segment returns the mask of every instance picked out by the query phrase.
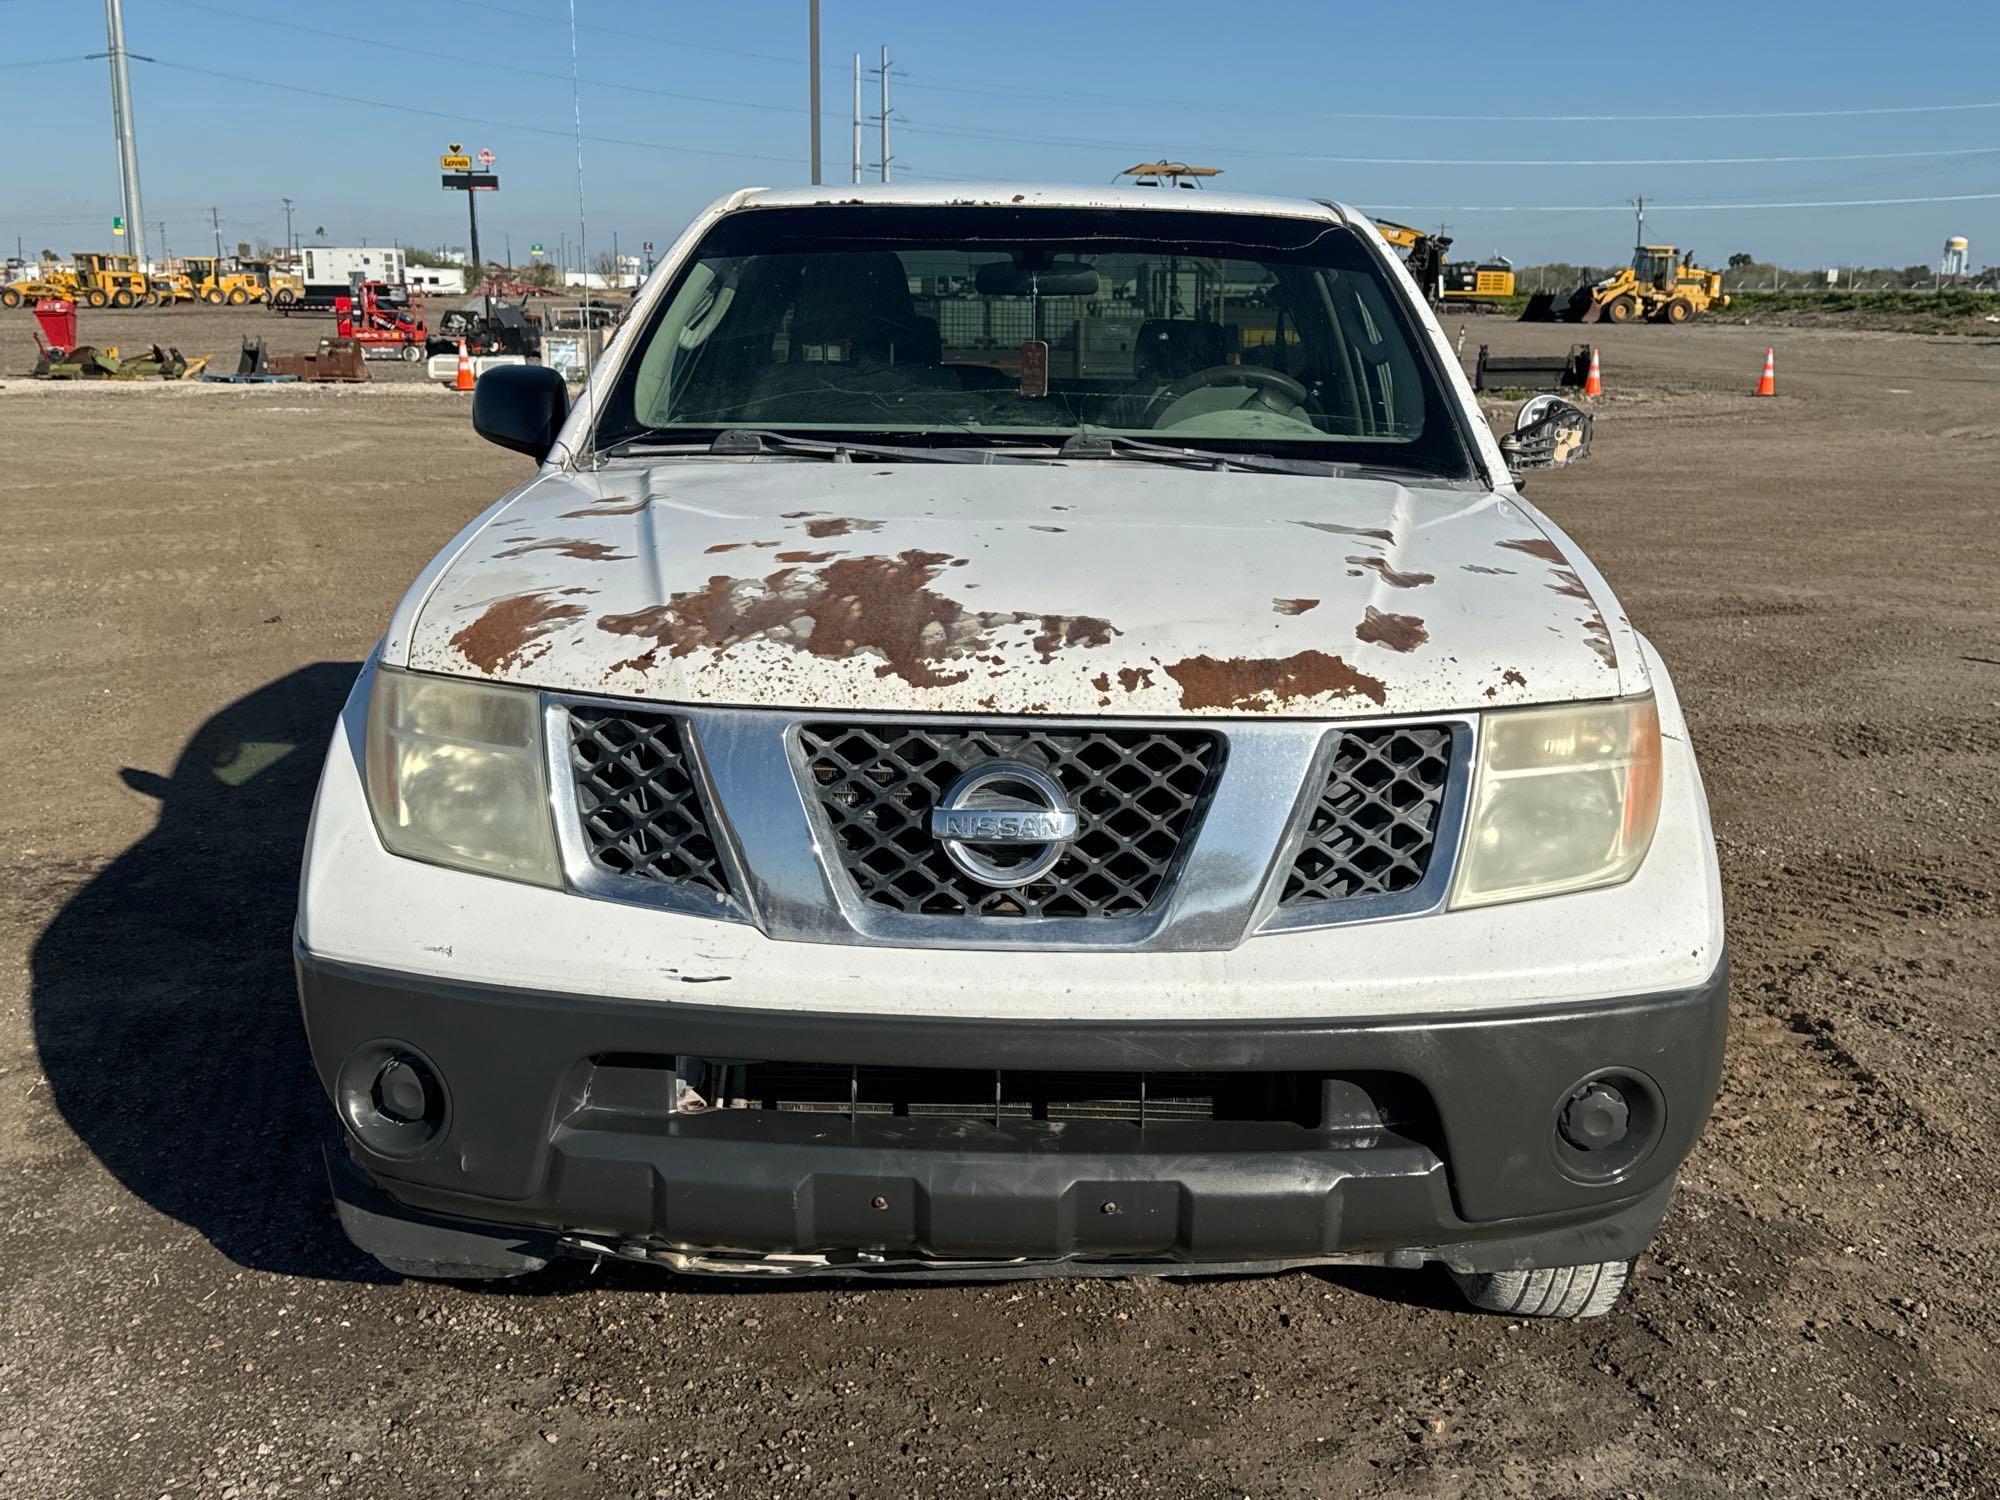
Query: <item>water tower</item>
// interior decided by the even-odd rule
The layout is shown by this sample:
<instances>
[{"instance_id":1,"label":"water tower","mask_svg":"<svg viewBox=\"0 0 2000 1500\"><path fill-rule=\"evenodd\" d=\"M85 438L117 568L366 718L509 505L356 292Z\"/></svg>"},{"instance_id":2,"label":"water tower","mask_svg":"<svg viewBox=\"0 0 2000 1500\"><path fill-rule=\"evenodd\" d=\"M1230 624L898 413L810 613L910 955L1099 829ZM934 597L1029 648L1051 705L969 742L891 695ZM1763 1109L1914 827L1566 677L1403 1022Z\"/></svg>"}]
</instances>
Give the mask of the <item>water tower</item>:
<instances>
[{"instance_id":1,"label":"water tower","mask_svg":"<svg viewBox=\"0 0 2000 1500\"><path fill-rule=\"evenodd\" d=\"M1959 278L1969 274L1969 240L1966 236L1956 235L1947 238L1944 244L1939 270L1942 278Z\"/></svg>"}]
</instances>

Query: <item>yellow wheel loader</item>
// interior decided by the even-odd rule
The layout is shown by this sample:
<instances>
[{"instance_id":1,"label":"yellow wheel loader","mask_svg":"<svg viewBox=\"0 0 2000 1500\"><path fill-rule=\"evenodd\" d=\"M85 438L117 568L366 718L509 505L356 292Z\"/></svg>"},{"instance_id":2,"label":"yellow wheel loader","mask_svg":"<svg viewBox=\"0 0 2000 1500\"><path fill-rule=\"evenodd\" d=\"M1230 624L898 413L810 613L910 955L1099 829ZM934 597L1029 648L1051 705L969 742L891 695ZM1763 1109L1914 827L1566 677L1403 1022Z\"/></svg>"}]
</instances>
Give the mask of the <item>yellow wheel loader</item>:
<instances>
[{"instance_id":1,"label":"yellow wheel loader","mask_svg":"<svg viewBox=\"0 0 2000 1500\"><path fill-rule=\"evenodd\" d=\"M1574 293L1563 315L1565 321L1591 323L1602 320L1620 324L1644 320L1682 324L1715 308L1728 306L1721 273L1699 267L1691 256L1670 245L1636 246L1631 264L1592 286L1583 287Z\"/></svg>"}]
</instances>

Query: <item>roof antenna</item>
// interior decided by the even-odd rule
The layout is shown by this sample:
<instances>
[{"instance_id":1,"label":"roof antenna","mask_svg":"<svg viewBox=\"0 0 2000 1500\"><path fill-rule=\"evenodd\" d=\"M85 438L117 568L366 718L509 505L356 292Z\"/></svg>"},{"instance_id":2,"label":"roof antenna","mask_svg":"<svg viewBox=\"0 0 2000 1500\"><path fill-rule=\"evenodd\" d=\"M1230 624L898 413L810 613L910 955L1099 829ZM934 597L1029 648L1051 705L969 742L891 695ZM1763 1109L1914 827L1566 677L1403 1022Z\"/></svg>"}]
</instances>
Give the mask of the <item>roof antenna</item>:
<instances>
[{"instance_id":1,"label":"roof antenna","mask_svg":"<svg viewBox=\"0 0 2000 1500\"><path fill-rule=\"evenodd\" d=\"M1213 167L1189 165L1183 162L1164 160L1137 164L1120 172L1117 176L1134 178L1136 187L1158 187L1163 177L1176 188L1191 189L1203 187L1203 179L1220 175L1223 169Z\"/></svg>"}]
</instances>

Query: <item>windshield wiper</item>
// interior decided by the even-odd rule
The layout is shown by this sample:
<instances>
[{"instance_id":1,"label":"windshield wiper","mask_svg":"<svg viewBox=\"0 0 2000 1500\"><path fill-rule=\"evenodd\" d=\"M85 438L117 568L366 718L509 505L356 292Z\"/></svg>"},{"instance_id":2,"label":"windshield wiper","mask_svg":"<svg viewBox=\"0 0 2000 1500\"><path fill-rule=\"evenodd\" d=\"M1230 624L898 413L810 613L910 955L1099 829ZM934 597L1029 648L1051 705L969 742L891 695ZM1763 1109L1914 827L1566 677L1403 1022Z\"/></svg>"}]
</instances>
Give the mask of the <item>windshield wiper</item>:
<instances>
[{"instance_id":1,"label":"windshield wiper","mask_svg":"<svg viewBox=\"0 0 2000 1500\"><path fill-rule=\"evenodd\" d=\"M983 464L1045 461L1042 455L1027 455L961 447L904 445L860 439L821 439L796 436L765 429L727 428L705 443L680 441L665 432L640 434L601 450L608 456L646 447L668 447L720 456L752 456L764 454L822 458L832 462L849 462L855 458L921 462Z\"/></svg>"},{"instance_id":2,"label":"windshield wiper","mask_svg":"<svg viewBox=\"0 0 2000 1500\"><path fill-rule=\"evenodd\" d=\"M1324 460L1285 458L1271 455L1176 447L1109 433L1080 433L1065 440L1058 451L1059 457L1075 459L1128 459L1204 469L1313 475L1326 475L1344 472L1351 467Z\"/></svg>"}]
</instances>

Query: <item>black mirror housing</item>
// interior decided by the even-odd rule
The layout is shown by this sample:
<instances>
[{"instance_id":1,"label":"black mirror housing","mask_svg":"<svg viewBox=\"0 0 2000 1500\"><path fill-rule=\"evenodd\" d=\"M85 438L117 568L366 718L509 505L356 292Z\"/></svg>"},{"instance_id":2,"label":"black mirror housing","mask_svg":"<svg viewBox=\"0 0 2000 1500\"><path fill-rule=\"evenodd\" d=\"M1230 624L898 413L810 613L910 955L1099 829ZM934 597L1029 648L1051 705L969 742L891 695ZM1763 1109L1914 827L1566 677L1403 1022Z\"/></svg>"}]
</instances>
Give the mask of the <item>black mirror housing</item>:
<instances>
[{"instance_id":1,"label":"black mirror housing","mask_svg":"<svg viewBox=\"0 0 2000 1500\"><path fill-rule=\"evenodd\" d=\"M526 454L540 463L547 457L567 416L570 404L566 380L558 370L538 365L502 365L488 370L478 378L473 394L472 421L477 434L505 448Z\"/></svg>"}]
</instances>

